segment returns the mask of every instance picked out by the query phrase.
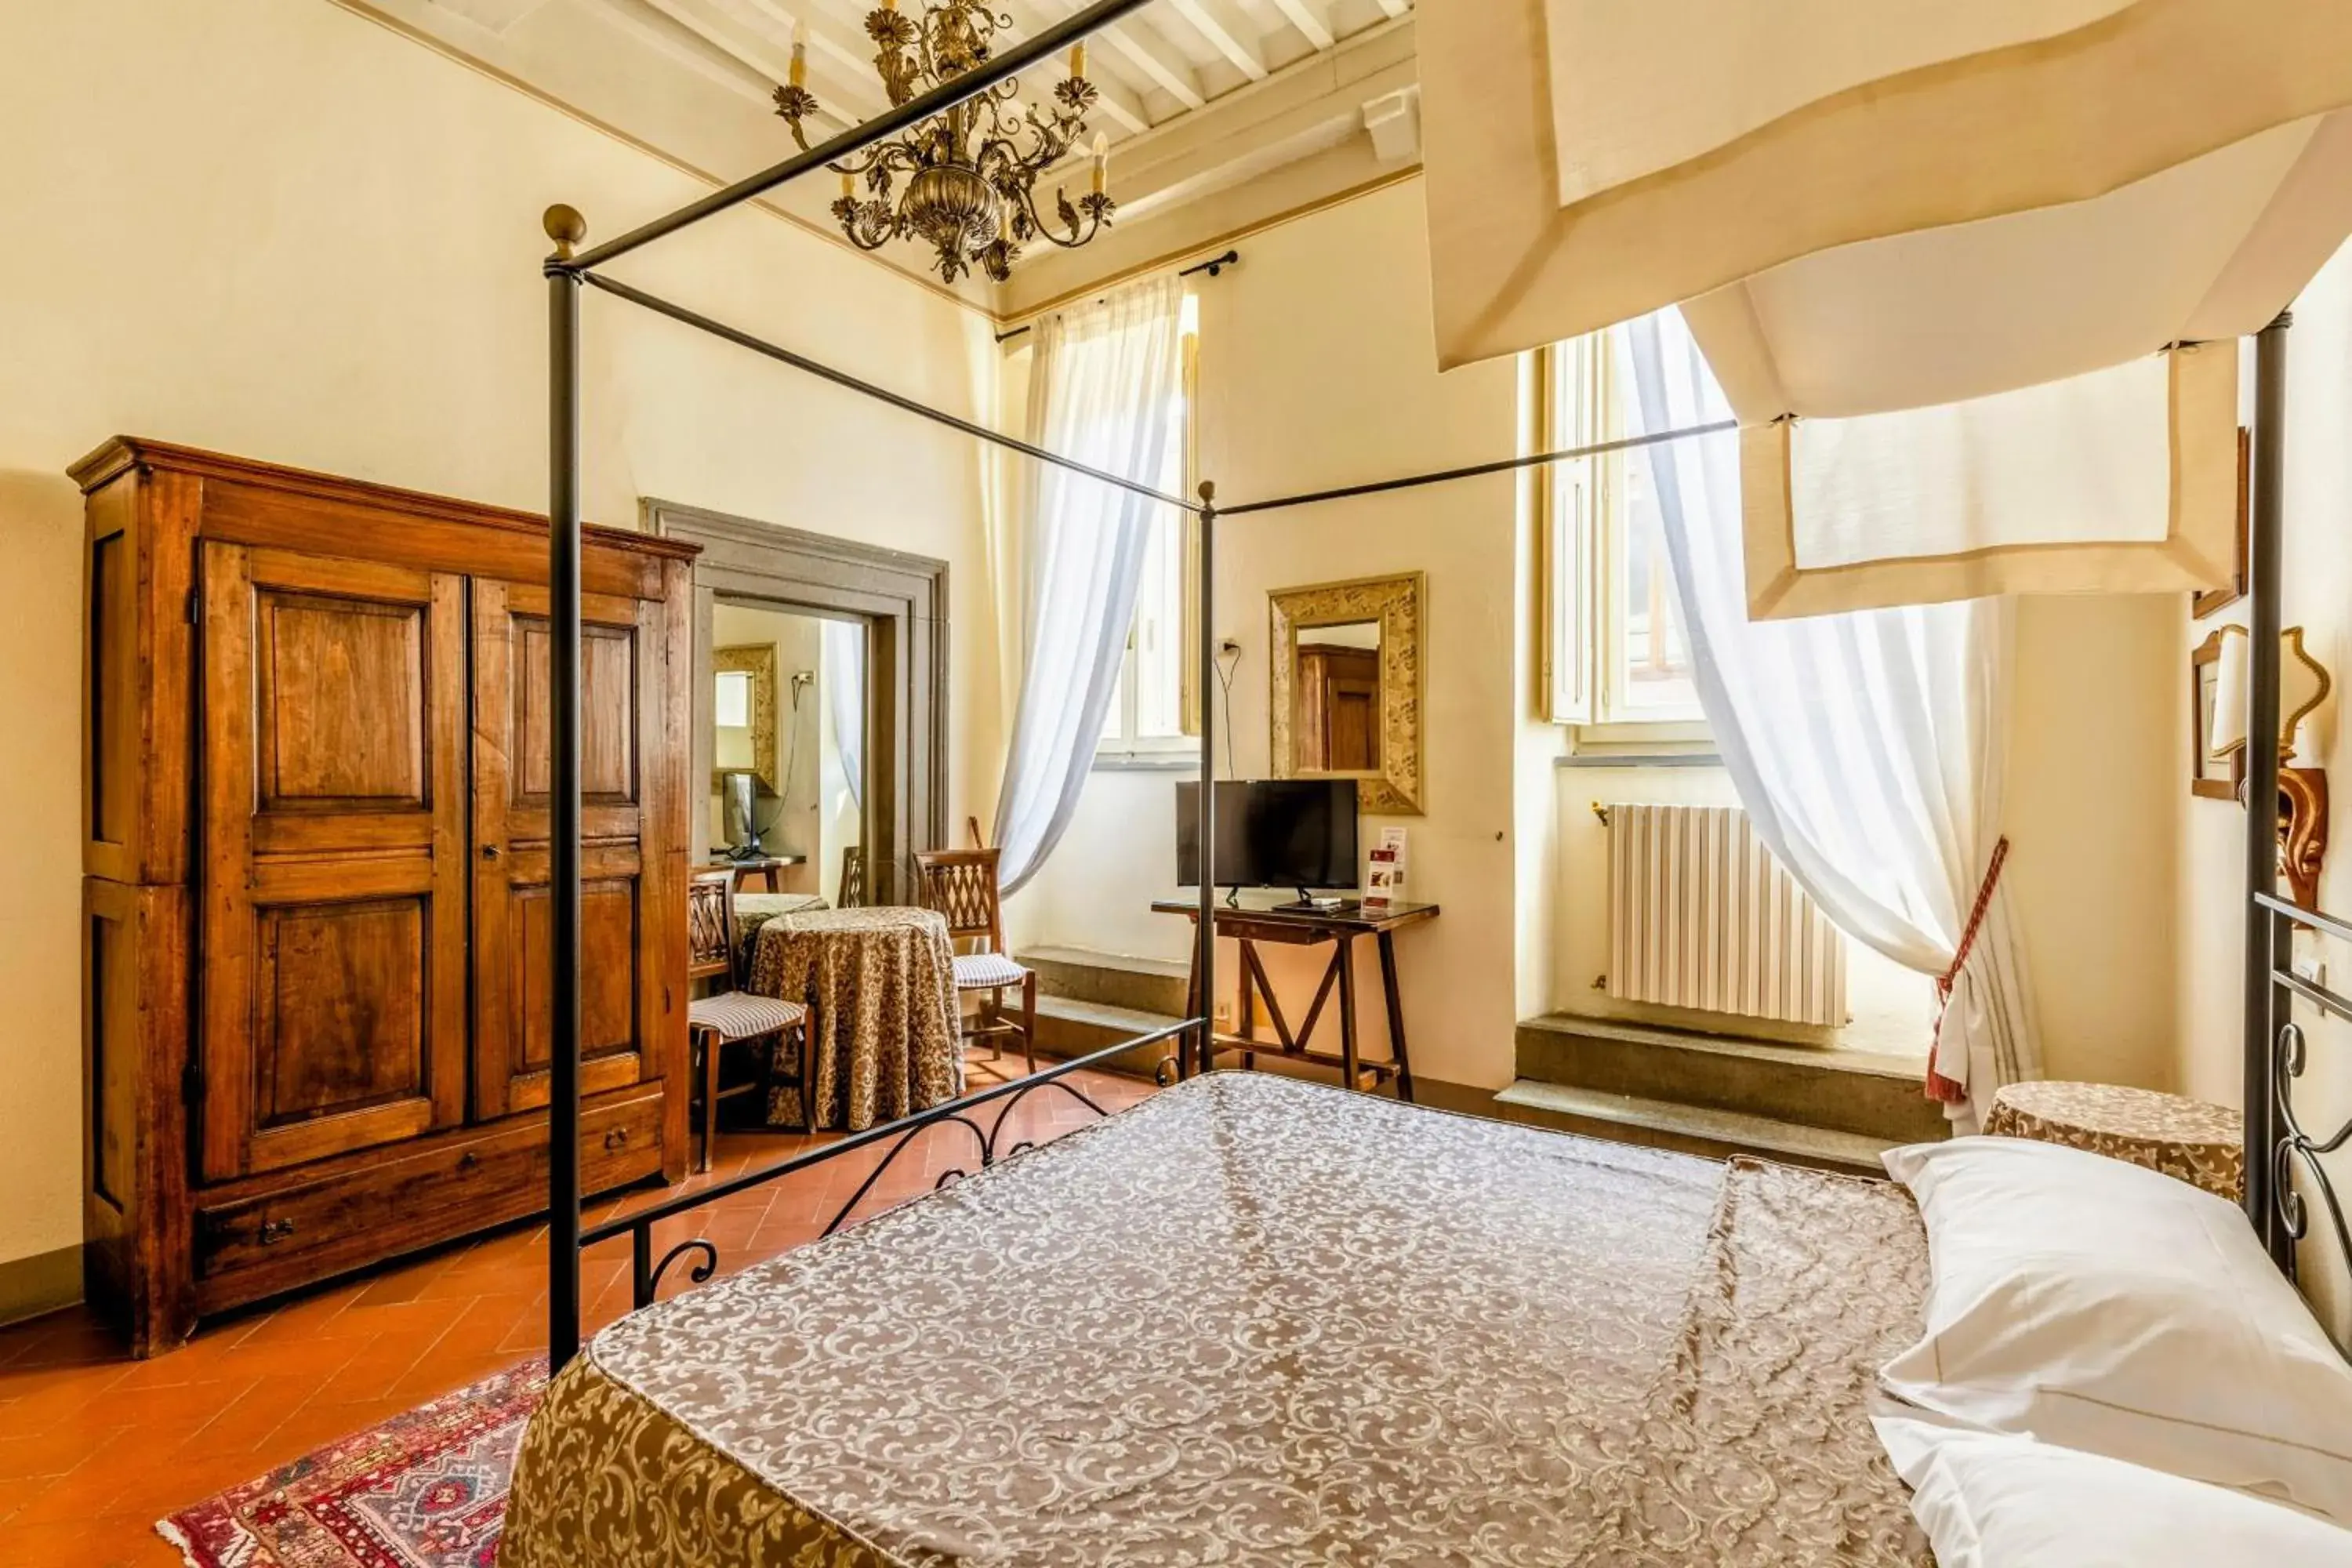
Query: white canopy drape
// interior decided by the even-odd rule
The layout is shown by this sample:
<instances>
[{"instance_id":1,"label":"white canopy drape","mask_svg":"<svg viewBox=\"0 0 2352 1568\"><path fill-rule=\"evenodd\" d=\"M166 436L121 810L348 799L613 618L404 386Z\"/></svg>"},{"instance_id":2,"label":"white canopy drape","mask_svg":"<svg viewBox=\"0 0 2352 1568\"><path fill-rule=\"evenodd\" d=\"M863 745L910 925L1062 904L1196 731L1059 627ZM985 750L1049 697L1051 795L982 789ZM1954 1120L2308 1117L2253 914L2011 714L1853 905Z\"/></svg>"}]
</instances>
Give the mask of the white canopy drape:
<instances>
[{"instance_id":1,"label":"white canopy drape","mask_svg":"<svg viewBox=\"0 0 2352 1568\"><path fill-rule=\"evenodd\" d=\"M1020 514L1023 626L1020 693L995 821L1002 891L1013 892L1033 876L1057 843L1077 805L1117 688L1151 524L1174 509L1059 467L1036 464L1028 506ZM1052 452L1172 494L1181 483L1181 281L1167 275L1047 318L1037 326L1030 386L1030 438Z\"/></svg>"},{"instance_id":2,"label":"white canopy drape","mask_svg":"<svg viewBox=\"0 0 2352 1568\"><path fill-rule=\"evenodd\" d=\"M1906 967L1950 983L1931 1068L1955 1120L1972 1126L1999 1084L2039 1075L2039 1052L2023 963L2001 871L2006 851L2000 834L2009 632L2005 600L1986 599L1760 623L1748 619L1739 527L1741 477L1737 437L1727 433L1638 450L1633 460L1645 465L1691 641L1696 683L1710 730L1758 836L1842 931ZM1727 405L1678 312L1668 310L1630 325L1620 335L1633 435L1720 420Z\"/></svg>"},{"instance_id":3,"label":"white canopy drape","mask_svg":"<svg viewBox=\"0 0 2352 1568\"><path fill-rule=\"evenodd\" d=\"M1449 365L1560 340L1679 302L1744 426L1751 611L1781 616L2011 591L2156 591L2216 584L2235 564L2235 357L2159 351L2259 331L2352 230L2352 4L2328 0L1798 0L1766 7L1709 0L1500 0L1418 14L1439 359Z\"/></svg>"}]
</instances>

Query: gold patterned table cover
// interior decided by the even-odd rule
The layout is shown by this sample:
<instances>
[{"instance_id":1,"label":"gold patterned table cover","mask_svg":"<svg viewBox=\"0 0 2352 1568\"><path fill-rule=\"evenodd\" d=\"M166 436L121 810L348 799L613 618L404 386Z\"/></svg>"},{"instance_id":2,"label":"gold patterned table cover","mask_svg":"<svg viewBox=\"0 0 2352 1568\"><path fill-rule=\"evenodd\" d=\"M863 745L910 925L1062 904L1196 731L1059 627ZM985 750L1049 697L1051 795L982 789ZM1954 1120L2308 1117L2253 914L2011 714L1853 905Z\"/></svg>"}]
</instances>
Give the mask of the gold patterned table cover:
<instances>
[{"instance_id":1,"label":"gold patterned table cover","mask_svg":"<svg viewBox=\"0 0 2352 1568\"><path fill-rule=\"evenodd\" d=\"M1877 1366L1916 1334L1927 1273L1925 1237L1908 1197L1887 1184L1747 1162L1723 1163L1458 1117L1265 1074L1213 1073L819 1243L635 1314L601 1333L555 1382L522 1443L500 1568L708 1568L751 1563L836 1567L1224 1563L1259 1568L1451 1563L1666 1568L1916 1568L1932 1562L1867 1420Z\"/></svg>"},{"instance_id":2,"label":"gold patterned table cover","mask_svg":"<svg viewBox=\"0 0 2352 1568\"><path fill-rule=\"evenodd\" d=\"M765 921L756 937L748 988L757 994L809 1003L813 1010L815 1124L858 1131L955 1099L964 1082L952 973L952 950L943 916L922 909L879 906L780 914ZM787 1121L798 1119L797 1091L779 1088L779 1103Z\"/></svg>"},{"instance_id":3,"label":"gold patterned table cover","mask_svg":"<svg viewBox=\"0 0 2352 1568\"><path fill-rule=\"evenodd\" d=\"M802 893L750 893L738 890L734 896L738 948L736 957L737 972L747 976L751 973L757 933L768 921L786 914L822 910L831 906L819 895Z\"/></svg>"},{"instance_id":4,"label":"gold patterned table cover","mask_svg":"<svg viewBox=\"0 0 2352 1568\"><path fill-rule=\"evenodd\" d=\"M2082 1082L2044 1081L2010 1084L1998 1089L1985 1122L1985 1134L2033 1139L2102 1153L2171 1175L2237 1204L2244 1201L2243 1121L2240 1112L2220 1105L2130 1087Z\"/></svg>"}]
</instances>

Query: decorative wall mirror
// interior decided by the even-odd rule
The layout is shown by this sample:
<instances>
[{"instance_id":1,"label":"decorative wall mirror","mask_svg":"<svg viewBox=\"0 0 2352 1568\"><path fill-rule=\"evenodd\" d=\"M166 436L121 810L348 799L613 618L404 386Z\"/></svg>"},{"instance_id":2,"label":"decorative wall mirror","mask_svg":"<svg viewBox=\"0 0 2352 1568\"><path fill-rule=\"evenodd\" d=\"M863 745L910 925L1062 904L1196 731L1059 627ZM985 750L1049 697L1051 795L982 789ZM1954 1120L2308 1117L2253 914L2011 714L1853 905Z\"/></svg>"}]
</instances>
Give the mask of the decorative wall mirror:
<instances>
[{"instance_id":1,"label":"decorative wall mirror","mask_svg":"<svg viewBox=\"0 0 2352 1568\"><path fill-rule=\"evenodd\" d=\"M1284 589L1270 594L1272 767L1276 777L1349 776L1359 778L1361 810L1378 815L1419 815L1423 810L1422 711L1423 673L1421 643L1423 574L1417 573Z\"/></svg>"},{"instance_id":2,"label":"decorative wall mirror","mask_svg":"<svg viewBox=\"0 0 2352 1568\"><path fill-rule=\"evenodd\" d=\"M761 645L714 648L714 710L713 788L724 790L727 774L748 772L757 779L762 793L780 794L779 782L775 777L777 751L777 664L774 646Z\"/></svg>"}]
</instances>

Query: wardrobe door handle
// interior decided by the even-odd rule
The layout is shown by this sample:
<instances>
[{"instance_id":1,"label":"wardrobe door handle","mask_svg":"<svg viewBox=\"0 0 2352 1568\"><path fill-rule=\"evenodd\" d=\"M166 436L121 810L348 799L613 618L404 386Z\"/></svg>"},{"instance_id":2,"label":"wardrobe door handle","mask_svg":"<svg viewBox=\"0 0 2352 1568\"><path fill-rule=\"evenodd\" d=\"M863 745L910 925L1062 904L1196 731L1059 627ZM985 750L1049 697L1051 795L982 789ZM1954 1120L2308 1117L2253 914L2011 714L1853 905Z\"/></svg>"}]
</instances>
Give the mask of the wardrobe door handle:
<instances>
[{"instance_id":1,"label":"wardrobe door handle","mask_svg":"<svg viewBox=\"0 0 2352 1568\"><path fill-rule=\"evenodd\" d=\"M485 844L480 847L479 855L484 861L496 861L500 856L499 847L493 844Z\"/></svg>"}]
</instances>

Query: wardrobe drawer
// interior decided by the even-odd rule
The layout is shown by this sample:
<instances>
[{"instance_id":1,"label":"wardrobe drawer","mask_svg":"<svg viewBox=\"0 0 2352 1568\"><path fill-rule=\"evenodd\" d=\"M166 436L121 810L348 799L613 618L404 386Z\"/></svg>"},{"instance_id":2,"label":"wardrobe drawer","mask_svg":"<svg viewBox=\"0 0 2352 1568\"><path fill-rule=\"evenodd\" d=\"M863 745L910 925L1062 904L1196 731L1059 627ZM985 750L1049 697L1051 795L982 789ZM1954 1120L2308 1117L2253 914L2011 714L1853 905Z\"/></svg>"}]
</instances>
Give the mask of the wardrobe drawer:
<instances>
[{"instance_id":1,"label":"wardrobe drawer","mask_svg":"<svg viewBox=\"0 0 2352 1568\"><path fill-rule=\"evenodd\" d=\"M547 1201L544 1112L421 1141L412 1153L385 1152L358 1168L320 1174L212 1203L198 1195L194 1229L201 1311L215 1310L541 1212ZM583 1191L591 1194L656 1174L661 1168L663 1088L658 1082L616 1092L583 1106L581 1127Z\"/></svg>"}]
</instances>

